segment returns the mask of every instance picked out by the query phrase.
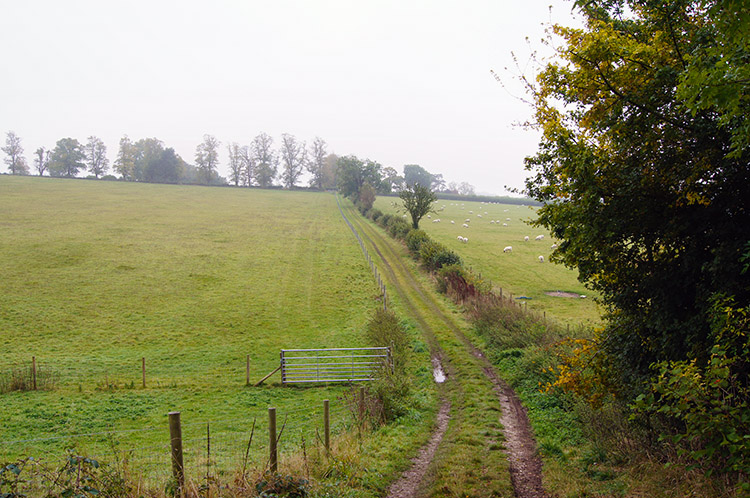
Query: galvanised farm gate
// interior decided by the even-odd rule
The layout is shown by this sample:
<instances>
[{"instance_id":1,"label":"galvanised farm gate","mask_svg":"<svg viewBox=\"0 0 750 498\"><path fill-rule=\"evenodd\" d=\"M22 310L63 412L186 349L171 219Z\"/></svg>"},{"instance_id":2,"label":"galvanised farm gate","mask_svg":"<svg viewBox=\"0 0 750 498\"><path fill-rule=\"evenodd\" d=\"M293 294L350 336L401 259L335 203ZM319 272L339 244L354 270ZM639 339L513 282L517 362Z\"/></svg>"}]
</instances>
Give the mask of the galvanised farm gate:
<instances>
[{"instance_id":1,"label":"galvanised farm gate","mask_svg":"<svg viewBox=\"0 0 750 498\"><path fill-rule=\"evenodd\" d=\"M298 349L286 349L280 351L280 365L283 384L298 383L329 382L351 382L372 380L386 369L393 372L393 361L390 348L386 347L372 347L365 348Z\"/></svg>"}]
</instances>

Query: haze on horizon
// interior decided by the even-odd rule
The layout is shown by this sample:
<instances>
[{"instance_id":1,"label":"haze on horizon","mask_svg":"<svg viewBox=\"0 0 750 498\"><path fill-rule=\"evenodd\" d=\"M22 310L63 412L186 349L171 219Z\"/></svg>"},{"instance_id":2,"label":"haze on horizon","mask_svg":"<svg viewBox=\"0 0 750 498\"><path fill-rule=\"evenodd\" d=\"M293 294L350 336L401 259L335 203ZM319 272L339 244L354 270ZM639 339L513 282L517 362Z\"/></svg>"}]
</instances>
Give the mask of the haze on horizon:
<instances>
[{"instance_id":1,"label":"haze on horizon","mask_svg":"<svg viewBox=\"0 0 750 498\"><path fill-rule=\"evenodd\" d=\"M478 193L506 194L504 186L523 187L523 158L535 152L539 134L513 125L530 118L530 108L519 99L524 92L514 78L512 51L524 65L531 51L541 49L545 23L573 24L572 3L560 0L522 3L506 1L327 1L231 2L148 2L108 3L80 0L71 2L5 2L0 23L0 42L5 48L0 101L0 133L15 132L21 139L30 167L34 150L41 146L52 149L60 138L73 137L83 143L93 134L106 142L110 164L116 159L119 138L158 138L190 164L205 133L222 141L219 174L227 176L226 145L234 141L244 146L262 131L272 136L277 147L282 133L289 133L310 144L316 136L325 139L330 153L371 159L401 171L404 164L416 164L451 181L471 183ZM489 70L498 72L508 90L496 81Z\"/></svg>"}]
</instances>

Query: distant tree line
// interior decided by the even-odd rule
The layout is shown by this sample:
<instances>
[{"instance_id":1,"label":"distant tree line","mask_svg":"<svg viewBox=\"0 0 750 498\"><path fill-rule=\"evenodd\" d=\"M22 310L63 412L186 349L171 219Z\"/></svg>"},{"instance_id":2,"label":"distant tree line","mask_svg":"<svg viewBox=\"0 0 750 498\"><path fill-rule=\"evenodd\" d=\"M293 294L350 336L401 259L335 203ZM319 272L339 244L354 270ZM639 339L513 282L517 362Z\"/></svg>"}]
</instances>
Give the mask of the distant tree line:
<instances>
[{"instance_id":1,"label":"distant tree line","mask_svg":"<svg viewBox=\"0 0 750 498\"><path fill-rule=\"evenodd\" d=\"M247 144L229 143L225 145L228 178L223 178L218 172L222 143L213 136L206 134L196 148L193 164L188 163L173 149L157 138L144 138L134 141L126 135L120 139L116 158L111 165L107 156L107 147L100 138L91 135L84 144L73 138L61 138L51 150L41 146L33 153L34 174L73 178L85 173L96 179L103 179L157 183L251 186L266 188L280 186L291 189L299 187L304 174L308 172L308 187L320 190L338 189L346 196L353 196L358 201L361 189L366 185L365 195L388 194L401 192L409 185L420 185L434 192L459 195L474 195L474 187L467 183L446 182L441 174L432 174L420 166L412 164L404 166L402 175L395 169L368 159L363 160L351 155L340 157L328 152L327 143L317 136L310 146L290 134L282 134L278 149L274 147L274 139L266 133L260 133ZM12 175L29 175L30 171L20 138L11 130L6 135L6 145L0 149L6 154L4 161Z\"/></svg>"}]
</instances>

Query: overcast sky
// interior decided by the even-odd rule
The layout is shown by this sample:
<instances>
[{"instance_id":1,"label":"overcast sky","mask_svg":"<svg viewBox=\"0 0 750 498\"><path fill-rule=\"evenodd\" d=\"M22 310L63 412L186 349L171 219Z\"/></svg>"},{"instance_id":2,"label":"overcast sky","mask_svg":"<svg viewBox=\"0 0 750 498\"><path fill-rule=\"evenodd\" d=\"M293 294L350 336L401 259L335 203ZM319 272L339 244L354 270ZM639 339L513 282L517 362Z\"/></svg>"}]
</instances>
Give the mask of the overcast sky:
<instances>
[{"instance_id":1,"label":"overcast sky","mask_svg":"<svg viewBox=\"0 0 750 498\"><path fill-rule=\"evenodd\" d=\"M327 141L330 152L372 159L401 171L404 164L418 164L433 173L442 173L447 181L468 181L480 192L505 194L504 185L522 187L524 178L523 157L535 153L538 135L513 125L530 117L530 109L516 98L523 93L504 68L512 65L511 51L525 61L531 49L541 49L544 23L574 24L571 2L561 0L361 1L282 0L192 1L30 1L0 0L0 134L13 130L20 137L30 166L36 147L53 148L58 138L74 137L83 143L92 134L105 141L111 163L116 157L119 139L126 134L133 140L155 136L191 163L204 134L211 134L222 142L220 173L226 176L226 143L248 144L260 131L270 134L278 145L282 133L289 133L310 144L317 135ZM493 68L512 91L507 91L491 76Z\"/></svg>"}]
</instances>

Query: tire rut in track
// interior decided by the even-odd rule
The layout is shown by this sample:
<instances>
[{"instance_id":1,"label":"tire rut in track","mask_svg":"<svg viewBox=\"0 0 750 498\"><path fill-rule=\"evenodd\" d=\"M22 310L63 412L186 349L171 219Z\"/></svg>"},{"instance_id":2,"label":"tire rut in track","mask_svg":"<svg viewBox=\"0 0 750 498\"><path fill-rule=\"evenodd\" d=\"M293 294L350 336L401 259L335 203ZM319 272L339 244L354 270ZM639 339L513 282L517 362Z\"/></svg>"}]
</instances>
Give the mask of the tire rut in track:
<instances>
[{"instance_id":1,"label":"tire rut in track","mask_svg":"<svg viewBox=\"0 0 750 498\"><path fill-rule=\"evenodd\" d=\"M502 415L500 419L506 441L505 445L510 467L511 480L517 498L545 498L549 496L544 490L542 482L542 464L536 450L536 444L526 411L514 390L498 376L488 359L463 333L455 322L439 308L433 297L423 291L411 272L387 241L376 231L360 222L359 218L353 216L353 221L359 228L362 234L375 250L392 278L392 283L403 300L406 294L398 285L398 280L390 263L381 250L387 252L394 264L398 266L408 285L424 302L435 316L446 324L457 338L461 340L481 363L484 374L491 382L499 403ZM407 306L412 314L417 313L414 305L409 301ZM434 333L432 339L437 343ZM421 326L424 321L418 319Z\"/></svg>"}]
</instances>

